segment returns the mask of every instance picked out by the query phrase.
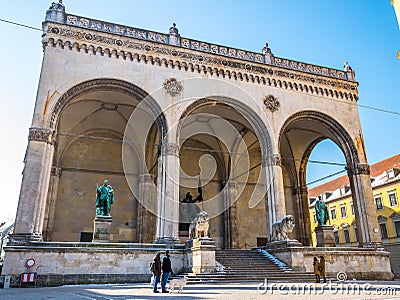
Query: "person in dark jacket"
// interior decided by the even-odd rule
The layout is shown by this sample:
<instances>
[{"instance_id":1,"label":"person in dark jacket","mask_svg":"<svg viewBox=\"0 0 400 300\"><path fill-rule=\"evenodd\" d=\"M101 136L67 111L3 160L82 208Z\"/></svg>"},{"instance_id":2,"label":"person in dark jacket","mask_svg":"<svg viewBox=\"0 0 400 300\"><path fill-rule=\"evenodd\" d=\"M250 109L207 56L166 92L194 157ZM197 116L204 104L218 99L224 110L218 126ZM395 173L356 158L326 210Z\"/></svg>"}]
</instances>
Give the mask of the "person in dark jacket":
<instances>
[{"instance_id":1,"label":"person in dark jacket","mask_svg":"<svg viewBox=\"0 0 400 300\"><path fill-rule=\"evenodd\" d=\"M159 252L157 252L153 260L154 264L154 269L152 270L154 279L153 282L153 292L155 293L159 293L158 289L157 291L157 286L160 281L161 271L161 253Z\"/></svg>"},{"instance_id":2,"label":"person in dark jacket","mask_svg":"<svg viewBox=\"0 0 400 300\"><path fill-rule=\"evenodd\" d=\"M171 273L172 272L171 263L169 252L169 250L168 249L165 253L165 256L163 257L162 266L162 280L161 285L162 289L162 293L166 293L168 292L166 289L166 284Z\"/></svg>"}]
</instances>

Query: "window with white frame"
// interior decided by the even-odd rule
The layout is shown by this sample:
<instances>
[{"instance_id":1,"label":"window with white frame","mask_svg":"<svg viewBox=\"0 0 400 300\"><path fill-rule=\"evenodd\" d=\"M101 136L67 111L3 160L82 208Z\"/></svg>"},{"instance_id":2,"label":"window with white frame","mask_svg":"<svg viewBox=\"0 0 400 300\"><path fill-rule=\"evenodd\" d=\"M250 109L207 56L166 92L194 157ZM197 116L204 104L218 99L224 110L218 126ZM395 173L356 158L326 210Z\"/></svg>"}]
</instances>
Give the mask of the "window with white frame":
<instances>
[{"instance_id":1,"label":"window with white frame","mask_svg":"<svg viewBox=\"0 0 400 300\"><path fill-rule=\"evenodd\" d=\"M317 220L316 213L313 213L313 217L314 223L317 223Z\"/></svg>"},{"instance_id":2,"label":"window with white frame","mask_svg":"<svg viewBox=\"0 0 400 300\"><path fill-rule=\"evenodd\" d=\"M333 220L337 218L336 213L336 208L334 207L333 206L330 210L330 215L332 220L333 218Z\"/></svg>"},{"instance_id":3,"label":"window with white frame","mask_svg":"<svg viewBox=\"0 0 400 300\"><path fill-rule=\"evenodd\" d=\"M354 211L354 205L352 202L350 205L351 210L351 214L354 215L355 214Z\"/></svg>"},{"instance_id":4,"label":"window with white frame","mask_svg":"<svg viewBox=\"0 0 400 300\"><path fill-rule=\"evenodd\" d=\"M341 205L340 208L341 218L346 218L347 216L347 212L346 207L345 205Z\"/></svg>"},{"instance_id":5,"label":"window with white frame","mask_svg":"<svg viewBox=\"0 0 400 300\"><path fill-rule=\"evenodd\" d=\"M388 235L386 223L379 223L379 226L382 240L383 239L388 239Z\"/></svg>"},{"instance_id":6,"label":"window with white frame","mask_svg":"<svg viewBox=\"0 0 400 300\"><path fill-rule=\"evenodd\" d=\"M395 177L394 170L392 169L390 170L388 170L387 173L388 179L391 179Z\"/></svg>"},{"instance_id":7,"label":"window with white frame","mask_svg":"<svg viewBox=\"0 0 400 300\"><path fill-rule=\"evenodd\" d=\"M388 194L389 203L391 207L398 206L398 203L396 191L395 190L393 191L389 191Z\"/></svg>"},{"instance_id":8,"label":"window with white frame","mask_svg":"<svg viewBox=\"0 0 400 300\"><path fill-rule=\"evenodd\" d=\"M374 197L376 208L376 210L380 210L384 209L382 200L382 196L380 195L378 195Z\"/></svg>"}]
</instances>

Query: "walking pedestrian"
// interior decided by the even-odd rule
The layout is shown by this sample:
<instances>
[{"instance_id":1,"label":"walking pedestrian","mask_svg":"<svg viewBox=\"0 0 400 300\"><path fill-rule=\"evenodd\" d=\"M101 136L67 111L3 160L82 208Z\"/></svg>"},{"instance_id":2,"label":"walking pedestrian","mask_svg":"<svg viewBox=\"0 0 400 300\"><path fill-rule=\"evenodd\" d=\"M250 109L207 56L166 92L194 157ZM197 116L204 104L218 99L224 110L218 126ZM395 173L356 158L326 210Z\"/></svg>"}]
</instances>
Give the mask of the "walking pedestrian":
<instances>
[{"instance_id":1,"label":"walking pedestrian","mask_svg":"<svg viewBox=\"0 0 400 300\"><path fill-rule=\"evenodd\" d=\"M316 279L316 283L320 283L320 273L319 269L320 267L319 262L317 257L313 257L313 262L314 272Z\"/></svg>"},{"instance_id":2,"label":"walking pedestrian","mask_svg":"<svg viewBox=\"0 0 400 300\"><path fill-rule=\"evenodd\" d=\"M158 289L157 291L157 286L160 281L161 271L161 253L159 252L158 251L153 259L152 266L151 272L152 270L153 276L153 292L155 293L159 293Z\"/></svg>"},{"instance_id":3,"label":"walking pedestrian","mask_svg":"<svg viewBox=\"0 0 400 300\"><path fill-rule=\"evenodd\" d=\"M162 282L161 280L162 293L168 293L168 291L166 289L166 285L169 277L172 271L171 265L170 254L169 256L169 251L168 249L165 253L165 256L163 257L162 266Z\"/></svg>"}]
</instances>

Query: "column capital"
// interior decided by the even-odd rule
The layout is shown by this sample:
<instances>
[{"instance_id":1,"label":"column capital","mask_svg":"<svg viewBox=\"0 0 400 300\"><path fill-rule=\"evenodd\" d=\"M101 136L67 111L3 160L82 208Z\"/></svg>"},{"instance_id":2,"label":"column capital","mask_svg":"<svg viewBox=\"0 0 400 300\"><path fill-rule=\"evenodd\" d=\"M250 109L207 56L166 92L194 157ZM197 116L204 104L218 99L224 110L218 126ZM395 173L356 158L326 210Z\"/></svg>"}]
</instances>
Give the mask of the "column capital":
<instances>
[{"instance_id":1,"label":"column capital","mask_svg":"<svg viewBox=\"0 0 400 300\"><path fill-rule=\"evenodd\" d=\"M53 131L49 129L43 128L39 128L31 127L29 130L28 140L31 141L45 142L50 144L54 145L55 141L55 135Z\"/></svg>"},{"instance_id":2,"label":"column capital","mask_svg":"<svg viewBox=\"0 0 400 300\"><path fill-rule=\"evenodd\" d=\"M142 173L144 174L139 174L138 179L139 177L139 183L153 183L153 179L151 174L147 173Z\"/></svg>"},{"instance_id":3,"label":"column capital","mask_svg":"<svg viewBox=\"0 0 400 300\"><path fill-rule=\"evenodd\" d=\"M347 165L346 168L347 171L349 176L356 175L370 175L370 168L369 164L365 164L357 163L353 165Z\"/></svg>"},{"instance_id":4,"label":"column capital","mask_svg":"<svg viewBox=\"0 0 400 300\"><path fill-rule=\"evenodd\" d=\"M162 155L170 155L174 156L179 157L180 147L180 145L175 143L164 143L159 146L159 153Z\"/></svg>"},{"instance_id":5,"label":"column capital","mask_svg":"<svg viewBox=\"0 0 400 300\"><path fill-rule=\"evenodd\" d=\"M280 154L271 154L262 159L262 163L263 167L270 166L281 166L281 158Z\"/></svg>"},{"instance_id":6,"label":"column capital","mask_svg":"<svg viewBox=\"0 0 400 300\"><path fill-rule=\"evenodd\" d=\"M61 168L56 166L52 166L51 169L51 175L54 176L58 177L59 178L61 176L62 170Z\"/></svg>"}]
</instances>

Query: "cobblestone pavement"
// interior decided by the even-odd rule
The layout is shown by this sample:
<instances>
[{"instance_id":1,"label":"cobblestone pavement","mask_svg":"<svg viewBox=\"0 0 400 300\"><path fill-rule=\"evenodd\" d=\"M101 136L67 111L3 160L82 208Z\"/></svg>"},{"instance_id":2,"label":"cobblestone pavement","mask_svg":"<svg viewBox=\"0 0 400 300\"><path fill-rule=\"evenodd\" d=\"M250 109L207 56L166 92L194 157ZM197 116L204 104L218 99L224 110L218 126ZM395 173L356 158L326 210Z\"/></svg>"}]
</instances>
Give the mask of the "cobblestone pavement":
<instances>
[{"instance_id":1,"label":"cobblestone pavement","mask_svg":"<svg viewBox=\"0 0 400 300\"><path fill-rule=\"evenodd\" d=\"M400 299L400 281L386 282L369 282L352 281L348 282L334 282L325 284L297 283L285 283L269 282L249 284L240 284L208 285L204 284L188 285L185 287L182 294L154 294L149 284L100 285L84 285L53 287L46 288L38 287L18 288L0 289L0 299L9 300L18 299L31 300L58 299L62 300L79 299L107 300L130 299L248 299L294 299L298 300L305 299L363 299L367 300L376 299Z\"/></svg>"}]
</instances>

